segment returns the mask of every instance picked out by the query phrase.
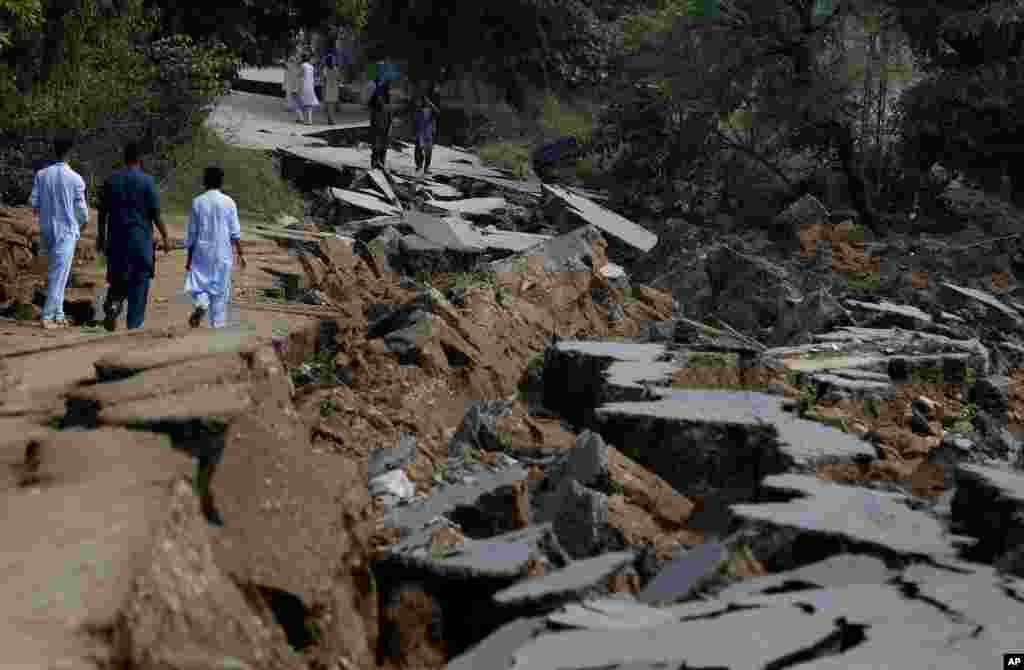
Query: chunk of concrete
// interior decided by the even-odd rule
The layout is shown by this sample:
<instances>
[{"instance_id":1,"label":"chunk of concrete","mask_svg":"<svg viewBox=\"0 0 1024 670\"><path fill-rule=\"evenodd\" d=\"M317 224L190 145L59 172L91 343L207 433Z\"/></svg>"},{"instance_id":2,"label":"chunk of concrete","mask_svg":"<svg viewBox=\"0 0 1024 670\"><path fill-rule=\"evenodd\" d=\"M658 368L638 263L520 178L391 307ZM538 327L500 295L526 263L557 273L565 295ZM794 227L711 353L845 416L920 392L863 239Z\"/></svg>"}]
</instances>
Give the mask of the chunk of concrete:
<instances>
[{"instance_id":1,"label":"chunk of concrete","mask_svg":"<svg viewBox=\"0 0 1024 670\"><path fill-rule=\"evenodd\" d=\"M498 670L507 670L513 666L515 652L525 644L547 630L548 626L545 618L540 617L521 618L503 626L468 651L449 662L445 670L479 670L483 668Z\"/></svg>"},{"instance_id":2,"label":"chunk of concrete","mask_svg":"<svg viewBox=\"0 0 1024 670\"><path fill-rule=\"evenodd\" d=\"M386 196L391 203L397 206L401 209L401 204L390 183L387 176L380 169L373 169L368 172L369 177L377 188Z\"/></svg>"},{"instance_id":3,"label":"chunk of concrete","mask_svg":"<svg viewBox=\"0 0 1024 670\"><path fill-rule=\"evenodd\" d=\"M380 448L371 450L368 457L368 476L370 480L391 470L404 468L415 460L417 452L417 440L415 435L407 433L401 433L398 445L390 448Z\"/></svg>"},{"instance_id":4,"label":"chunk of concrete","mask_svg":"<svg viewBox=\"0 0 1024 670\"><path fill-rule=\"evenodd\" d=\"M713 619L667 624L647 629L631 630L574 631L540 636L524 645L516 654L514 668L518 670L563 670L567 668L612 668L629 663L663 663L671 667L724 668L759 668L769 661L814 645L835 630L833 622L822 617L810 617L794 607L737 612L720 621Z\"/></svg>"},{"instance_id":5,"label":"chunk of concrete","mask_svg":"<svg viewBox=\"0 0 1024 670\"><path fill-rule=\"evenodd\" d=\"M768 595L769 592L789 588L795 589L800 586L827 589L858 585L879 585L884 584L897 575L880 559L866 554L842 554L793 570L768 576L745 580L716 594L716 599L731 602L754 595Z\"/></svg>"},{"instance_id":6,"label":"chunk of concrete","mask_svg":"<svg viewBox=\"0 0 1024 670\"><path fill-rule=\"evenodd\" d=\"M568 207L569 211L584 220L587 224L595 226L605 233L622 241L644 252L650 251L658 242L657 236L620 215L608 210L581 196L554 185L542 184L544 191L564 202Z\"/></svg>"},{"instance_id":7,"label":"chunk of concrete","mask_svg":"<svg viewBox=\"0 0 1024 670\"><path fill-rule=\"evenodd\" d=\"M408 477L403 469L394 469L379 475L370 480L369 487L371 495L391 498L395 500L406 500L413 497L416 492L415 486Z\"/></svg>"},{"instance_id":8,"label":"chunk of concrete","mask_svg":"<svg viewBox=\"0 0 1024 670\"><path fill-rule=\"evenodd\" d=\"M483 495L505 486L513 484L527 478L527 472L519 466L495 472L483 472L476 475L473 483L449 486L435 492L421 503L417 503L394 510L384 518L386 524L405 533L412 533L427 526L433 519L450 513L460 506L471 505Z\"/></svg>"},{"instance_id":9,"label":"chunk of concrete","mask_svg":"<svg viewBox=\"0 0 1024 670\"><path fill-rule=\"evenodd\" d=\"M634 554L630 552L613 552L596 557L571 563L568 567L546 575L529 579L499 592L494 595L495 602L502 605L538 605L567 602L578 599L634 560Z\"/></svg>"},{"instance_id":10,"label":"chunk of concrete","mask_svg":"<svg viewBox=\"0 0 1024 670\"><path fill-rule=\"evenodd\" d=\"M875 450L870 444L854 436L825 425L799 418L783 410L783 398L754 392L695 389L665 392L656 400L644 402L623 402L607 404L596 410L600 433L610 444L640 444L637 457L641 463L663 478L684 495L701 495L723 488L753 494L763 476L794 470L813 471L818 464L856 461L875 458Z\"/></svg>"},{"instance_id":11,"label":"chunk of concrete","mask_svg":"<svg viewBox=\"0 0 1024 670\"><path fill-rule=\"evenodd\" d=\"M148 344L147 348L137 348L103 356L94 363L98 378L102 381L121 379L143 371L172 365L190 360L213 357L225 354L250 355L263 345L259 338L248 334L223 330L218 330L213 332L206 331L194 333L181 337Z\"/></svg>"},{"instance_id":12,"label":"chunk of concrete","mask_svg":"<svg viewBox=\"0 0 1024 670\"><path fill-rule=\"evenodd\" d=\"M105 408L155 397L178 394L204 386L238 383L247 375L248 367L243 358L236 354L228 353L151 369L118 381L79 387L68 392L66 396L67 418L69 425L91 425L95 423L98 412Z\"/></svg>"},{"instance_id":13,"label":"chunk of concrete","mask_svg":"<svg viewBox=\"0 0 1024 670\"><path fill-rule=\"evenodd\" d=\"M443 218L422 212L410 211L405 218L405 223L413 229L416 234L438 247L456 251L475 252L483 251L486 247L481 237L468 222L457 217L447 217Z\"/></svg>"},{"instance_id":14,"label":"chunk of concrete","mask_svg":"<svg viewBox=\"0 0 1024 670\"><path fill-rule=\"evenodd\" d=\"M227 421L249 410L252 405L248 385L222 385L179 394L139 400L103 409L98 416L99 423L105 425L132 426L155 426L169 424L180 424L213 419Z\"/></svg>"},{"instance_id":15,"label":"chunk of concrete","mask_svg":"<svg viewBox=\"0 0 1024 670\"><path fill-rule=\"evenodd\" d=\"M623 600L607 599L587 600L578 604L569 604L560 611L547 616L548 621L563 627L590 630L608 630L647 629L674 622L677 618L665 610Z\"/></svg>"},{"instance_id":16,"label":"chunk of concrete","mask_svg":"<svg viewBox=\"0 0 1024 670\"><path fill-rule=\"evenodd\" d=\"M687 597L708 577L714 575L729 557L729 552L723 544L718 542L709 542L692 549L670 563L638 594L637 599L644 603L672 602Z\"/></svg>"},{"instance_id":17,"label":"chunk of concrete","mask_svg":"<svg viewBox=\"0 0 1024 670\"><path fill-rule=\"evenodd\" d=\"M549 562L550 549L558 546L549 523L482 540L468 539L455 548L441 555L431 555L433 529L429 528L418 532L385 550L379 561L385 566L393 564L403 566L407 575L412 570L424 576L467 581L481 580L514 580L525 577L533 564L537 562L544 564Z\"/></svg>"},{"instance_id":18,"label":"chunk of concrete","mask_svg":"<svg viewBox=\"0 0 1024 670\"><path fill-rule=\"evenodd\" d=\"M608 495L583 486L574 479L564 479L553 497L555 502L553 524L560 543L569 555L575 559L590 557L602 550L603 539L608 529L609 519ZM542 519L547 520L546 514Z\"/></svg>"},{"instance_id":19,"label":"chunk of concrete","mask_svg":"<svg viewBox=\"0 0 1024 670\"><path fill-rule=\"evenodd\" d=\"M335 199L348 205L380 215L398 215L401 211L400 207L389 203L382 199L365 193L340 188L330 187L329 194Z\"/></svg>"},{"instance_id":20,"label":"chunk of concrete","mask_svg":"<svg viewBox=\"0 0 1024 670\"><path fill-rule=\"evenodd\" d=\"M817 374L810 379L818 386L818 394L824 396L833 393L858 399L867 399L888 400L894 398L896 390L894 386L887 381L882 381L866 379L855 379L844 376L828 374Z\"/></svg>"},{"instance_id":21,"label":"chunk of concrete","mask_svg":"<svg viewBox=\"0 0 1024 670\"><path fill-rule=\"evenodd\" d=\"M51 668L62 662L73 667L92 667L89 657L100 650L79 632L86 623L114 621L131 591L142 558L152 548L160 525L168 518L173 482L191 473L193 466L185 456L171 449L167 438L150 434L108 429L93 431L61 432L42 448L48 451L45 481L35 488L0 491L4 511L0 525L4 539L0 557L0 571L9 577L0 581L0 599L17 608L0 622L4 666L12 668Z\"/></svg>"},{"instance_id":22,"label":"chunk of concrete","mask_svg":"<svg viewBox=\"0 0 1024 670\"><path fill-rule=\"evenodd\" d=\"M947 533L938 520L926 513L910 509L903 496L866 490L861 488L830 483L808 475L787 474L767 477L763 483L766 488L797 493L803 496L785 503L743 504L732 505L732 511L741 518L831 536L839 536L899 554L940 557L955 555Z\"/></svg>"},{"instance_id":23,"label":"chunk of concrete","mask_svg":"<svg viewBox=\"0 0 1024 670\"><path fill-rule=\"evenodd\" d=\"M459 200L429 200L424 204L460 215L486 215L508 208L508 202L502 197L483 197L481 198L471 198Z\"/></svg>"},{"instance_id":24,"label":"chunk of concrete","mask_svg":"<svg viewBox=\"0 0 1024 670\"><path fill-rule=\"evenodd\" d=\"M873 315L876 323L879 327L889 327L893 326L913 330L925 324L930 324L934 321L931 315L916 307L909 305L895 304L884 300L877 303L872 303L850 299L844 301L848 307Z\"/></svg>"}]
</instances>

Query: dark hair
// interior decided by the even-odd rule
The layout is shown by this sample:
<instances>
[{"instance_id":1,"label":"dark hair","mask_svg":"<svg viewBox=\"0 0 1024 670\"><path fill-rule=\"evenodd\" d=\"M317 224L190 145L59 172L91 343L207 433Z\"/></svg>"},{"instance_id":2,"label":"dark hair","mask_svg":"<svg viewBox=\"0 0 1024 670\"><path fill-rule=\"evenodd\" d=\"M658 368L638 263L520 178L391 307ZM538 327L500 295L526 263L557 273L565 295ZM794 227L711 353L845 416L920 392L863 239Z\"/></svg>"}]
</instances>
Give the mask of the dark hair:
<instances>
[{"instance_id":1,"label":"dark hair","mask_svg":"<svg viewBox=\"0 0 1024 670\"><path fill-rule=\"evenodd\" d=\"M204 174L204 187L207 189L219 189L222 187L224 178L224 172L220 167L212 166L205 169Z\"/></svg>"},{"instance_id":2,"label":"dark hair","mask_svg":"<svg viewBox=\"0 0 1024 670\"><path fill-rule=\"evenodd\" d=\"M75 143L69 133L62 133L53 141L53 149L57 158L65 158L70 152Z\"/></svg>"},{"instance_id":3,"label":"dark hair","mask_svg":"<svg viewBox=\"0 0 1024 670\"><path fill-rule=\"evenodd\" d=\"M127 164L139 163L141 155L139 144L135 142L129 142L124 149L124 159Z\"/></svg>"}]
</instances>

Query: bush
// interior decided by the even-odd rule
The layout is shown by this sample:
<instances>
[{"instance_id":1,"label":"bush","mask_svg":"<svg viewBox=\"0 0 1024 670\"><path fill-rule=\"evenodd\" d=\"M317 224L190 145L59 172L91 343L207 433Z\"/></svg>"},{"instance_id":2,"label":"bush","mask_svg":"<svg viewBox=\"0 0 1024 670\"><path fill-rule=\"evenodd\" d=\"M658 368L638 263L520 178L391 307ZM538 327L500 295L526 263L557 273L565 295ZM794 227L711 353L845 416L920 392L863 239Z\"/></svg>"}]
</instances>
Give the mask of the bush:
<instances>
[{"instance_id":1,"label":"bush","mask_svg":"<svg viewBox=\"0 0 1024 670\"><path fill-rule=\"evenodd\" d=\"M496 165L515 174L519 177L523 177L529 174L531 168L530 147L525 142L497 142L484 145L479 150L480 157L485 161Z\"/></svg>"},{"instance_id":2,"label":"bush","mask_svg":"<svg viewBox=\"0 0 1024 670\"><path fill-rule=\"evenodd\" d=\"M175 168L161 185L162 208L170 212L188 212L193 198L201 192L203 172L208 165L216 164L225 171L224 191L236 201L240 212L270 222L280 214L286 213L301 217L303 212L301 196L295 188L281 177L275 158L268 152L243 148L230 144L212 130L204 126L198 129L188 143L175 148L167 154L167 161Z\"/></svg>"},{"instance_id":3,"label":"bush","mask_svg":"<svg viewBox=\"0 0 1024 670\"><path fill-rule=\"evenodd\" d=\"M594 137L597 125L595 115L580 105L571 105L548 93L544 98L540 113L539 123L546 140L551 141L566 136L574 136L582 144L588 144Z\"/></svg>"},{"instance_id":4,"label":"bush","mask_svg":"<svg viewBox=\"0 0 1024 670\"><path fill-rule=\"evenodd\" d=\"M50 156L50 143L56 129L75 132L77 139L71 162L87 181L90 197L96 197L98 184L119 165L124 144L135 140L151 155L146 166L159 177L170 168L163 156L174 146L188 141L195 129L199 127L218 96L229 90L229 82L240 65L221 45L194 44L188 37L178 36L147 43L156 26L154 15L144 7L142 0L127 0L116 15L111 15L94 0L86 0L63 18L61 33L63 57L57 65L9 96L15 86L11 68L0 69L0 128L4 128L0 152L0 195L16 203L27 199L33 170ZM22 35L22 42L40 41L39 35Z\"/></svg>"}]
</instances>

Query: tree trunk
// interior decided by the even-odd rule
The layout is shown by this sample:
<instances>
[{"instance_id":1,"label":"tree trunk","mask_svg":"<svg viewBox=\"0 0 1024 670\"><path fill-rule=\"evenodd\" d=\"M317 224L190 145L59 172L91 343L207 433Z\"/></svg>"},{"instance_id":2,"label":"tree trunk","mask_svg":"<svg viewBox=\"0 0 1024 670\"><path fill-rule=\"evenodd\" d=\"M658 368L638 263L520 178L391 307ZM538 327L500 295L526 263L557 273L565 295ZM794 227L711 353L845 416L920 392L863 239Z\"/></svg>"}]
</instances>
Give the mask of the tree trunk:
<instances>
[{"instance_id":1,"label":"tree trunk","mask_svg":"<svg viewBox=\"0 0 1024 670\"><path fill-rule=\"evenodd\" d=\"M871 190L867 182L862 165L858 162L853 129L847 124L832 122L832 130L840 164L847 178L851 197L854 207L860 215L863 224L876 233L881 233L878 229L878 217L873 206Z\"/></svg>"}]
</instances>

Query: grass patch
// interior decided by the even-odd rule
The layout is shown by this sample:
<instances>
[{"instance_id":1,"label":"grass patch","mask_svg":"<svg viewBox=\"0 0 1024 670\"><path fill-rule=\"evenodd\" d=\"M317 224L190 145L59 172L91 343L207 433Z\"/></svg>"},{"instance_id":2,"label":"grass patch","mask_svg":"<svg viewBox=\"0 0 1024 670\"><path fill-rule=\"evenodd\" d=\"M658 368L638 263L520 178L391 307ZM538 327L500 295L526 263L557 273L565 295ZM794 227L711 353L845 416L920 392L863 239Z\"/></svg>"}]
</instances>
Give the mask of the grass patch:
<instances>
[{"instance_id":1,"label":"grass patch","mask_svg":"<svg viewBox=\"0 0 1024 670\"><path fill-rule=\"evenodd\" d=\"M530 171L531 162L530 157L531 151L529 145L523 142L503 141L486 144L480 147L478 151L479 155L484 162L493 164L514 174L520 178L526 177Z\"/></svg>"},{"instance_id":2,"label":"grass patch","mask_svg":"<svg viewBox=\"0 0 1024 670\"><path fill-rule=\"evenodd\" d=\"M877 398L871 397L864 400L864 410L867 415L875 419L879 418L881 413L879 403Z\"/></svg>"},{"instance_id":3,"label":"grass patch","mask_svg":"<svg viewBox=\"0 0 1024 670\"><path fill-rule=\"evenodd\" d=\"M540 111L540 126L545 135L553 139L570 135L576 137L581 144L589 142L593 136L597 127L596 115L590 110L580 105L570 104L549 93L544 99Z\"/></svg>"},{"instance_id":4,"label":"grass patch","mask_svg":"<svg viewBox=\"0 0 1024 670\"><path fill-rule=\"evenodd\" d=\"M176 167L160 187L162 209L169 212L190 212L192 199L203 191L202 184L203 171L210 165L217 165L225 171L224 192L235 200L240 213L254 219L272 221L280 214L285 213L301 218L303 214L303 200L298 191L281 177L276 160L269 152L243 148L230 144L212 130L204 126L199 129L190 143L173 149L169 158Z\"/></svg>"},{"instance_id":5,"label":"grass patch","mask_svg":"<svg viewBox=\"0 0 1024 670\"><path fill-rule=\"evenodd\" d=\"M497 288L495 291L495 299L498 305L504 307L508 306L511 302L512 298L512 294L507 287L502 286Z\"/></svg>"},{"instance_id":6,"label":"grass patch","mask_svg":"<svg viewBox=\"0 0 1024 670\"><path fill-rule=\"evenodd\" d=\"M914 369L911 375L912 380L918 384L943 384L945 377L942 367L922 367Z\"/></svg>"},{"instance_id":7,"label":"grass patch","mask_svg":"<svg viewBox=\"0 0 1024 670\"><path fill-rule=\"evenodd\" d=\"M973 403L967 403L962 406L960 411L957 415L947 416L943 418L943 425L949 432L958 433L970 433L975 430L975 426L974 422L977 416L977 406Z\"/></svg>"},{"instance_id":8,"label":"grass patch","mask_svg":"<svg viewBox=\"0 0 1024 670\"><path fill-rule=\"evenodd\" d=\"M337 412L339 409L332 398L323 398L320 403L319 410L321 417L328 418Z\"/></svg>"},{"instance_id":9,"label":"grass patch","mask_svg":"<svg viewBox=\"0 0 1024 670\"><path fill-rule=\"evenodd\" d=\"M529 356L527 364L527 370L539 373L543 371L545 363L545 354L542 352L534 352Z\"/></svg>"},{"instance_id":10,"label":"grass patch","mask_svg":"<svg viewBox=\"0 0 1024 670\"><path fill-rule=\"evenodd\" d=\"M848 275L848 282L851 287L862 290L876 290L880 288L882 282L881 275L876 272L855 272Z\"/></svg>"},{"instance_id":11,"label":"grass patch","mask_svg":"<svg viewBox=\"0 0 1024 670\"><path fill-rule=\"evenodd\" d=\"M708 352L696 352L689 357L687 361L687 367L694 368L729 368L738 367L739 362L739 358L738 354L730 353Z\"/></svg>"},{"instance_id":12,"label":"grass patch","mask_svg":"<svg viewBox=\"0 0 1024 670\"><path fill-rule=\"evenodd\" d=\"M484 287L494 287L496 283L496 277L493 272L475 272L459 273L450 277L450 287L456 289L466 289Z\"/></svg>"},{"instance_id":13,"label":"grass patch","mask_svg":"<svg viewBox=\"0 0 1024 670\"><path fill-rule=\"evenodd\" d=\"M847 421L845 417L838 417L824 416L814 412L808 412L803 415L803 418L823 424L844 432L849 432Z\"/></svg>"},{"instance_id":14,"label":"grass patch","mask_svg":"<svg viewBox=\"0 0 1024 670\"><path fill-rule=\"evenodd\" d=\"M512 436L508 433L503 431L499 431L496 437L498 446L501 452L507 452L511 450L513 445Z\"/></svg>"}]
</instances>

